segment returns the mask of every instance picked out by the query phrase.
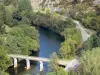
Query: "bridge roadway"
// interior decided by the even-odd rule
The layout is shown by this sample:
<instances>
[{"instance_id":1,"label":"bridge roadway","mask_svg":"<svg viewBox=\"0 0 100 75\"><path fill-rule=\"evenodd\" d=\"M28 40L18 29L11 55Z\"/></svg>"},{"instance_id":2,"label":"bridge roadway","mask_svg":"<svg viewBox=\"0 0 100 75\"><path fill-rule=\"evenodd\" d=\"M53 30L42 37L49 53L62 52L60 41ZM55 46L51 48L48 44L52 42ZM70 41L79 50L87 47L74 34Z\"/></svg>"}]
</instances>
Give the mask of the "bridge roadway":
<instances>
[{"instance_id":1,"label":"bridge roadway","mask_svg":"<svg viewBox=\"0 0 100 75\"><path fill-rule=\"evenodd\" d=\"M48 58L38 57L32 56L20 55L12 54L7 55L10 56L12 58L25 59L36 61L37 61L50 62L50 59ZM59 65L66 66L71 63L71 61L65 60L63 60L59 59L58 61Z\"/></svg>"}]
</instances>

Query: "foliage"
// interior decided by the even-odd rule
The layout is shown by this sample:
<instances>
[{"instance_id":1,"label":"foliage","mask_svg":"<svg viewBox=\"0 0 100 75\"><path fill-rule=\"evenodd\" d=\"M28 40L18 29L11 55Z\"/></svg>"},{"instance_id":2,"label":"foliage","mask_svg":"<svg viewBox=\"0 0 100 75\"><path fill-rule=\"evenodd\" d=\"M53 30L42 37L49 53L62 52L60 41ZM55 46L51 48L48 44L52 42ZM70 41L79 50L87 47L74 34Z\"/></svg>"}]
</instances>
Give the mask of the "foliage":
<instances>
[{"instance_id":1,"label":"foliage","mask_svg":"<svg viewBox=\"0 0 100 75\"><path fill-rule=\"evenodd\" d=\"M76 71L72 71L69 75L99 75L100 73L100 65L99 61L100 63L99 57L100 59L100 48L95 48L91 50L84 51L81 58L80 57L80 62L81 62L80 66Z\"/></svg>"},{"instance_id":2,"label":"foliage","mask_svg":"<svg viewBox=\"0 0 100 75\"><path fill-rule=\"evenodd\" d=\"M66 41L62 43L61 46L60 51L59 49L60 58L65 59L70 59L74 57L75 56L75 52L76 48L75 50L76 46L75 48L76 43L75 40L73 40L69 38L70 39L64 40Z\"/></svg>"},{"instance_id":3,"label":"foliage","mask_svg":"<svg viewBox=\"0 0 100 75\"><path fill-rule=\"evenodd\" d=\"M77 0L72 0L74 1L66 0L68 1L64 0L61 0L59 4L58 3L58 7L60 4L64 9L65 7L66 12L65 13L66 16L70 16L71 18L76 19L80 21L81 21L81 22L85 27L98 31L100 28L100 4L94 6L94 4L92 4L96 1L90 0L83 0L85 1Z\"/></svg>"},{"instance_id":4,"label":"foliage","mask_svg":"<svg viewBox=\"0 0 100 75\"><path fill-rule=\"evenodd\" d=\"M32 9L31 5L29 1L30 0L19 0L18 3L18 7L19 11L22 11L20 12L24 11L28 11Z\"/></svg>"},{"instance_id":5,"label":"foliage","mask_svg":"<svg viewBox=\"0 0 100 75\"><path fill-rule=\"evenodd\" d=\"M6 41L6 45L8 49L9 54L10 53L12 53L15 54L13 53L20 54L25 54L26 55L30 53L30 50L38 51L39 46L38 41L38 31L33 27L25 25L17 27L14 27L8 32L9 36L8 34Z\"/></svg>"},{"instance_id":6,"label":"foliage","mask_svg":"<svg viewBox=\"0 0 100 75\"><path fill-rule=\"evenodd\" d=\"M14 9L13 4L18 2L16 1L18 0L11 1L13 0L7 0L9 1L4 0L4 4L5 4L4 6L2 2L0 5L0 33L4 34L3 35L2 36L4 37L4 41L3 43L5 47L6 45L6 49L7 47L9 53L15 53L22 54L20 53L25 54L29 54L29 50L32 50L37 51L39 47L38 40L38 36L39 36L38 32L34 27L30 26L30 21L27 25L26 21L27 19L30 20L28 17L30 15L26 15L28 16L25 15L29 13L25 11L29 11L31 10L31 6L28 0L19 0L18 3L18 7L15 7ZM23 20L25 20L23 24L21 21ZM26 19L22 18L25 17L26 17ZM32 14L31 12L28 14ZM5 31L6 34L5 35L4 32ZM24 17L23 15L24 13ZM5 6L6 5L8 6Z\"/></svg>"},{"instance_id":7,"label":"foliage","mask_svg":"<svg viewBox=\"0 0 100 75\"><path fill-rule=\"evenodd\" d=\"M32 75L30 74L22 74L25 75Z\"/></svg>"},{"instance_id":8,"label":"foliage","mask_svg":"<svg viewBox=\"0 0 100 75\"><path fill-rule=\"evenodd\" d=\"M100 47L100 37L96 34L92 35L84 44L84 46L85 50L91 50L91 49L96 47Z\"/></svg>"},{"instance_id":9,"label":"foliage","mask_svg":"<svg viewBox=\"0 0 100 75\"><path fill-rule=\"evenodd\" d=\"M49 12L49 14L47 13L36 12L35 14L34 12L34 17L32 19L32 24L36 25L37 26L41 26L49 29L59 34L62 34L60 33L64 31L64 28L67 28L69 25L70 27L74 25L73 21L69 18L65 18L62 16L56 13L53 13Z\"/></svg>"},{"instance_id":10,"label":"foliage","mask_svg":"<svg viewBox=\"0 0 100 75\"><path fill-rule=\"evenodd\" d=\"M55 52L51 54L53 55L50 56L50 61L49 65L50 71L57 72L58 64L58 58L56 53Z\"/></svg>"},{"instance_id":11,"label":"foliage","mask_svg":"<svg viewBox=\"0 0 100 75\"><path fill-rule=\"evenodd\" d=\"M2 4L0 4L0 12L1 10L0 15L0 35L2 32L2 35L5 31L5 27L2 25L4 25L5 13L5 6Z\"/></svg>"},{"instance_id":12,"label":"foliage","mask_svg":"<svg viewBox=\"0 0 100 75\"><path fill-rule=\"evenodd\" d=\"M68 74L64 69L64 68L58 66L58 58L55 52L51 55L50 59L49 68L52 73L48 73L47 75L68 75Z\"/></svg>"},{"instance_id":13,"label":"foliage","mask_svg":"<svg viewBox=\"0 0 100 75\"><path fill-rule=\"evenodd\" d=\"M61 44L61 48L59 50L60 58L65 59L72 59L75 55L75 53L77 49L76 49L79 44L80 44L81 40L81 33L77 30L75 30L77 29L73 27L69 28L71 27L67 28L62 32L62 36L63 34L65 38L65 41Z\"/></svg>"},{"instance_id":14,"label":"foliage","mask_svg":"<svg viewBox=\"0 0 100 75\"><path fill-rule=\"evenodd\" d=\"M7 55L7 50L5 50L6 48L4 46L0 45L0 71L6 70L10 64L9 60L10 62L10 59Z\"/></svg>"},{"instance_id":15,"label":"foliage","mask_svg":"<svg viewBox=\"0 0 100 75\"><path fill-rule=\"evenodd\" d=\"M0 75L9 75L9 74L3 71L0 71Z\"/></svg>"},{"instance_id":16,"label":"foliage","mask_svg":"<svg viewBox=\"0 0 100 75\"><path fill-rule=\"evenodd\" d=\"M68 75L68 73L63 69L65 68L59 67L57 69L57 73L53 72L49 72L45 75Z\"/></svg>"},{"instance_id":17,"label":"foliage","mask_svg":"<svg viewBox=\"0 0 100 75\"><path fill-rule=\"evenodd\" d=\"M16 26L14 25L18 25L18 21L12 17L12 12L11 12L7 10L6 11L6 15L5 24L6 24L11 27Z\"/></svg>"},{"instance_id":18,"label":"foliage","mask_svg":"<svg viewBox=\"0 0 100 75\"><path fill-rule=\"evenodd\" d=\"M49 72L45 75L57 75L53 72Z\"/></svg>"},{"instance_id":19,"label":"foliage","mask_svg":"<svg viewBox=\"0 0 100 75\"><path fill-rule=\"evenodd\" d=\"M85 27L90 28L97 31L100 29L100 16L96 16L98 15L94 16L90 15L90 16L87 14L86 13L87 17L82 20L82 24L83 23Z\"/></svg>"},{"instance_id":20,"label":"foliage","mask_svg":"<svg viewBox=\"0 0 100 75\"><path fill-rule=\"evenodd\" d=\"M19 9L17 8L12 5L7 5L9 6L5 6L5 9L10 12L12 13L17 10Z\"/></svg>"},{"instance_id":21,"label":"foliage","mask_svg":"<svg viewBox=\"0 0 100 75\"><path fill-rule=\"evenodd\" d=\"M17 6L17 0L3 0L3 3L6 5L11 5L11 4L15 6Z\"/></svg>"},{"instance_id":22,"label":"foliage","mask_svg":"<svg viewBox=\"0 0 100 75\"><path fill-rule=\"evenodd\" d=\"M76 43L77 45L80 44L81 38L81 32L78 30L73 26L74 27L70 27L63 29L65 30L61 33L65 38L66 40L70 38L73 40L76 40Z\"/></svg>"},{"instance_id":23,"label":"foliage","mask_svg":"<svg viewBox=\"0 0 100 75\"><path fill-rule=\"evenodd\" d=\"M37 29L36 31L35 27L30 26L26 24L21 24L23 25L19 25L18 27L13 27L11 31L10 32L11 35L16 36L28 36L33 39L38 41L38 39L37 39L39 35Z\"/></svg>"},{"instance_id":24,"label":"foliage","mask_svg":"<svg viewBox=\"0 0 100 75\"><path fill-rule=\"evenodd\" d=\"M22 19L21 13L18 11L14 11L12 15L13 19L15 19L19 21L23 20Z\"/></svg>"},{"instance_id":25,"label":"foliage","mask_svg":"<svg viewBox=\"0 0 100 75\"><path fill-rule=\"evenodd\" d=\"M73 18L80 20L78 21L82 21L81 22L85 27L98 31L100 28L100 15L98 9L99 11L100 7L90 8L90 9L87 7L88 10L83 10L83 12L79 12L76 16L76 17ZM82 8L87 8L85 6Z\"/></svg>"},{"instance_id":26,"label":"foliage","mask_svg":"<svg viewBox=\"0 0 100 75\"><path fill-rule=\"evenodd\" d=\"M68 75L68 72L65 71L64 68L60 67L58 67L57 74L55 75Z\"/></svg>"},{"instance_id":27,"label":"foliage","mask_svg":"<svg viewBox=\"0 0 100 75\"><path fill-rule=\"evenodd\" d=\"M9 51L7 52L11 53L16 54L14 53L19 54L28 55L31 49L32 50L37 51L38 49L38 44L36 40L32 40L31 38L27 36L21 37L17 36L19 37L13 36L8 36L7 39L7 44L6 44L8 48Z\"/></svg>"}]
</instances>

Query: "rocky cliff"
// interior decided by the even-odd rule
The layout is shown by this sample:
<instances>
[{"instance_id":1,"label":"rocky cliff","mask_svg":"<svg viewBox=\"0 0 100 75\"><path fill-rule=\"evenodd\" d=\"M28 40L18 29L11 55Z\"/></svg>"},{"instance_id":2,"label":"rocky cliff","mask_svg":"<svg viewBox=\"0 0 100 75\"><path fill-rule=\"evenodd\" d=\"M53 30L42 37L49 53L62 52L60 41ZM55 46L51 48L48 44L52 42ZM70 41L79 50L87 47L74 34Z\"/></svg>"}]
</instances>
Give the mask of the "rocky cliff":
<instances>
[{"instance_id":1,"label":"rocky cliff","mask_svg":"<svg viewBox=\"0 0 100 75\"><path fill-rule=\"evenodd\" d=\"M48 9L48 7L52 9L50 10L56 11L57 10L61 10L59 9L63 7L61 6L63 6L67 7L65 6L71 3L73 4L79 2L90 2L94 4L92 5L95 5L100 4L100 0L30 0L31 2L31 6L32 4L33 9L41 8L42 7L47 7Z\"/></svg>"}]
</instances>

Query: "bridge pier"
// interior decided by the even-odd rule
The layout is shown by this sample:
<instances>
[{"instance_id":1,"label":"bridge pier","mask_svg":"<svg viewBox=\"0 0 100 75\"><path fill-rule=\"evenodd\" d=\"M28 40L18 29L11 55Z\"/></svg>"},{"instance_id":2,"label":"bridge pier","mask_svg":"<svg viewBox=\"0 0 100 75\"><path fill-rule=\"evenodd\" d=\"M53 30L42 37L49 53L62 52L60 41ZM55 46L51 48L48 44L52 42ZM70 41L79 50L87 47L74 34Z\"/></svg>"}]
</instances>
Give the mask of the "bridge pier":
<instances>
[{"instance_id":1,"label":"bridge pier","mask_svg":"<svg viewBox=\"0 0 100 75\"><path fill-rule=\"evenodd\" d=\"M28 59L26 59L26 68L27 70L30 69L30 60Z\"/></svg>"},{"instance_id":2,"label":"bridge pier","mask_svg":"<svg viewBox=\"0 0 100 75\"><path fill-rule=\"evenodd\" d=\"M40 75L44 75L43 66L43 62L42 61L38 61L40 62Z\"/></svg>"},{"instance_id":3,"label":"bridge pier","mask_svg":"<svg viewBox=\"0 0 100 75\"><path fill-rule=\"evenodd\" d=\"M17 68L17 58L13 58L14 62L14 68Z\"/></svg>"}]
</instances>

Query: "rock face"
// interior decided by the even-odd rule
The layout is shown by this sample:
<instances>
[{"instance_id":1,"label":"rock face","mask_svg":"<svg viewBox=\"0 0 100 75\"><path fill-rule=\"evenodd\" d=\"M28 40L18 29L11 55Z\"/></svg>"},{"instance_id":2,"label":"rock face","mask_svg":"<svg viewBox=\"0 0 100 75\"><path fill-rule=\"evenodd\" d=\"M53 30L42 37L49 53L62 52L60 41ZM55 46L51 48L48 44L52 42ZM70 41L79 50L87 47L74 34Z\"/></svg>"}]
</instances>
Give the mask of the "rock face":
<instances>
[{"instance_id":1,"label":"rock face","mask_svg":"<svg viewBox=\"0 0 100 75\"><path fill-rule=\"evenodd\" d=\"M59 5L61 2L63 6L64 3L72 2L76 2L78 1L82 2L86 0L30 0L31 4L34 10L35 9L43 7L51 8L51 10L59 10L58 4ZM94 0L93 3L95 5L100 4L100 0Z\"/></svg>"},{"instance_id":2,"label":"rock face","mask_svg":"<svg viewBox=\"0 0 100 75\"><path fill-rule=\"evenodd\" d=\"M40 6L41 0L30 0L31 4L33 9L37 9L41 7Z\"/></svg>"},{"instance_id":3,"label":"rock face","mask_svg":"<svg viewBox=\"0 0 100 75\"><path fill-rule=\"evenodd\" d=\"M51 8L52 10L59 9L59 8L55 6L60 3L61 0L30 0L31 4L33 9L37 9L42 7Z\"/></svg>"},{"instance_id":4,"label":"rock face","mask_svg":"<svg viewBox=\"0 0 100 75\"><path fill-rule=\"evenodd\" d=\"M93 4L96 5L98 5L99 4L100 6L100 0L94 0Z\"/></svg>"}]
</instances>

